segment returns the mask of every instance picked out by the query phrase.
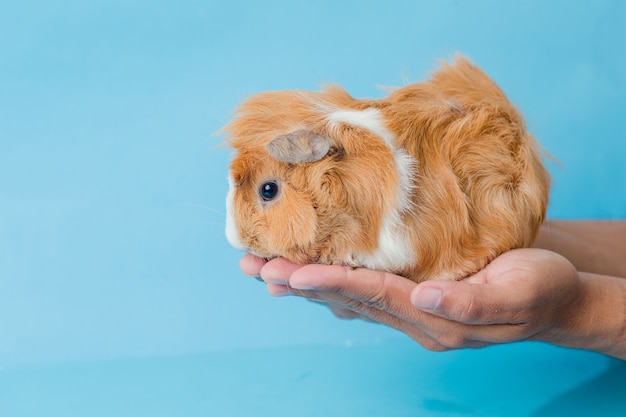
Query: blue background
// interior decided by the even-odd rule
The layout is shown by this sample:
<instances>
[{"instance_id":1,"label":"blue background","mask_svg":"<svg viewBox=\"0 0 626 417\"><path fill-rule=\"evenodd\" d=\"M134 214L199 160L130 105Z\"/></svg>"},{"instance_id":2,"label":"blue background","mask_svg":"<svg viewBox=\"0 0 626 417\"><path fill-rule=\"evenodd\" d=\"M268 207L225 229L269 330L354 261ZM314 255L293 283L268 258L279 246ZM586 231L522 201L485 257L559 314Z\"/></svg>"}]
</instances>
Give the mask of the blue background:
<instances>
[{"instance_id":1,"label":"blue background","mask_svg":"<svg viewBox=\"0 0 626 417\"><path fill-rule=\"evenodd\" d=\"M554 181L549 216L559 218L626 218L626 124L626 3L619 1L388 1L116 1L28 1L0 2L0 416L271 415L555 415L553 411L624 413L625 365L595 354L530 343L433 355L391 329L366 323L338 320L325 310L304 300L270 298L261 284L240 274L237 254L223 237L228 150L219 146L222 137L215 133L228 121L233 108L250 93L280 89L318 89L322 84L339 83L356 97L383 97L381 86L397 86L426 78L440 59L462 52L487 71L525 114L530 129L559 163L548 162Z\"/></svg>"}]
</instances>

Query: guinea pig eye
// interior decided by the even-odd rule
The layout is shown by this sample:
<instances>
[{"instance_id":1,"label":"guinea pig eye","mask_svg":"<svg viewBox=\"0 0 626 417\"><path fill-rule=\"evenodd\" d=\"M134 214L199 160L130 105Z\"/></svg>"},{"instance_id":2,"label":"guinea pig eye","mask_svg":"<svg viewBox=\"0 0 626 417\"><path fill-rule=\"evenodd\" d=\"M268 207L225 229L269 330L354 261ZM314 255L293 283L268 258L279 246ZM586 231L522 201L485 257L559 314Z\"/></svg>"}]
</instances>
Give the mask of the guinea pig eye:
<instances>
[{"instance_id":1,"label":"guinea pig eye","mask_svg":"<svg viewBox=\"0 0 626 417\"><path fill-rule=\"evenodd\" d=\"M274 199L277 195L279 190L278 184L274 181L269 181L262 184L259 190L259 194L264 201L270 201Z\"/></svg>"}]
</instances>

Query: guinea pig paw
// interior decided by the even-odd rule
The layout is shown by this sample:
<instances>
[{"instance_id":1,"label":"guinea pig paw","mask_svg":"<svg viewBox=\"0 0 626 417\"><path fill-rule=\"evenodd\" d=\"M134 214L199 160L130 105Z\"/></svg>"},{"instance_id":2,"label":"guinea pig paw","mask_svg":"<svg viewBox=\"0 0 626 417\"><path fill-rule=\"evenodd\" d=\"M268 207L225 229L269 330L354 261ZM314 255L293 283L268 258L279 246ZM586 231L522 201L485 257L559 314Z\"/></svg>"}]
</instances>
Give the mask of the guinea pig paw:
<instances>
[{"instance_id":1,"label":"guinea pig paw","mask_svg":"<svg viewBox=\"0 0 626 417\"><path fill-rule=\"evenodd\" d=\"M332 264L341 266L345 267L349 267L352 270L358 269L358 268L362 267L362 266L358 264L351 259L344 261L332 262Z\"/></svg>"}]
</instances>

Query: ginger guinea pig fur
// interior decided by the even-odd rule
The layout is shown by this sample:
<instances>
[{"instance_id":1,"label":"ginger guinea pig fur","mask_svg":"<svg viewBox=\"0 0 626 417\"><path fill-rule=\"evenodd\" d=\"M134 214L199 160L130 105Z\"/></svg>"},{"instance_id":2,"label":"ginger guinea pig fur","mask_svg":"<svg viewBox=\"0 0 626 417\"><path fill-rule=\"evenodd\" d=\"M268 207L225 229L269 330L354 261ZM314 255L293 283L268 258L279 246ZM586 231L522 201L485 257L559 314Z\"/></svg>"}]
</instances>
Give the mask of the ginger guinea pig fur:
<instances>
[{"instance_id":1,"label":"ginger guinea pig fur","mask_svg":"<svg viewBox=\"0 0 626 417\"><path fill-rule=\"evenodd\" d=\"M240 106L233 120L225 128L227 144L236 150L230 168L227 202L226 237L233 247L265 258L284 257L294 262L336 264L389 271L418 282L428 279L461 279L481 269L498 255L508 250L531 245L545 216L549 187L549 176L542 163L539 145L527 131L521 115L494 82L480 69L464 58L458 56L452 64L444 63L429 80L399 88L381 100L357 100L339 87L330 87L321 92L291 91L264 92L252 96Z\"/></svg>"}]
</instances>

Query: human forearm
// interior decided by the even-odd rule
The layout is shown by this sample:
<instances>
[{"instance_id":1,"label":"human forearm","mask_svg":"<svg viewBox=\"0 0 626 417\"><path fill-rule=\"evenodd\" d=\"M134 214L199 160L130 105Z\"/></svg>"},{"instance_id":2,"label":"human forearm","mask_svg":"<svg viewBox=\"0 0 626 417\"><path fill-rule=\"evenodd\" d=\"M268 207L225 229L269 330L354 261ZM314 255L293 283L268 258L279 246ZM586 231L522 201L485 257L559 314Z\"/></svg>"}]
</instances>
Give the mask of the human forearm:
<instances>
[{"instance_id":1,"label":"human forearm","mask_svg":"<svg viewBox=\"0 0 626 417\"><path fill-rule=\"evenodd\" d=\"M617 277L626 278L626 221L595 220L587 221L577 221L547 220L541 227L534 246L556 252L564 256L580 271Z\"/></svg>"}]
</instances>

